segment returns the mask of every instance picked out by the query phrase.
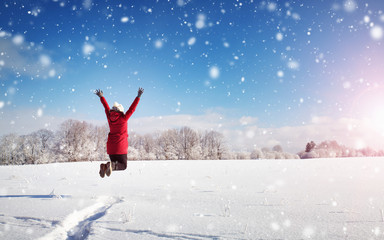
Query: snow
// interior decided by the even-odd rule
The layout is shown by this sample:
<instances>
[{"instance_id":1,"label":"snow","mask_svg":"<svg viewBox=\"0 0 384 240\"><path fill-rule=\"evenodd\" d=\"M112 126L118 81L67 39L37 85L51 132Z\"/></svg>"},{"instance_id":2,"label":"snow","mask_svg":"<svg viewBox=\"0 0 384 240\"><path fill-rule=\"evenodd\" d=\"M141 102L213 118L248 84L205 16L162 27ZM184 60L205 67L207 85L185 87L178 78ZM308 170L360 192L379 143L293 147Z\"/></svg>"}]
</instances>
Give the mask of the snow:
<instances>
[{"instance_id":1,"label":"snow","mask_svg":"<svg viewBox=\"0 0 384 240\"><path fill-rule=\"evenodd\" d=\"M192 46L193 45L196 43L196 38L195 37L191 37L188 41L188 45Z\"/></svg>"},{"instance_id":2,"label":"snow","mask_svg":"<svg viewBox=\"0 0 384 240\"><path fill-rule=\"evenodd\" d=\"M283 34L279 32L279 33L276 34L276 40L278 41L282 41L283 39Z\"/></svg>"},{"instance_id":3,"label":"snow","mask_svg":"<svg viewBox=\"0 0 384 240\"><path fill-rule=\"evenodd\" d=\"M214 66L209 69L209 74L212 79L217 79L220 75L220 71L218 67L216 66Z\"/></svg>"},{"instance_id":4,"label":"snow","mask_svg":"<svg viewBox=\"0 0 384 240\"><path fill-rule=\"evenodd\" d=\"M45 55L41 55L39 59L40 62L43 67L47 67L47 66L51 65L51 58L49 56Z\"/></svg>"},{"instance_id":5,"label":"snow","mask_svg":"<svg viewBox=\"0 0 384 240\"><path fill-rule=\"evenodd\" d=\"M198 29L203 29L206 25L205 20L206 22L206 17L205 15L200 13L197 17L196 24L195 22L195 27Z\"/></svg>"},{"instance_id":6,"label":"snow","mask_svg":"<svg viewBox=\"0 0 384 240\"><path fill-rule=\"evenodd\" d=\"M127 17L122 17L121 20L122 23L127 23L129 20L129 18Z\"/></svg>"},{"instance_id":7,"label":"snow","mask_svg":"<svg viewBox=\"0 0 384 240\"><path fill-rule=\"evenodd\" d=\"M277 7L276 3L272 2L268 4L267 9L271 12L275 11Z\"/></svg>"},{"instance_id":8,"label":"snow","mask_svg":"<svg viewBox=\"0 0 384 240\"><path fill-rule=\"evenodd\" d=\"M4 31L0 31L0 37L2 38L10 35L10 34Z\"/></svg>"},{"instance_id":9,"label":"snow","mask_svg":"<svg viewBox=\"0 0 384 240\"><path fill-rule=\"evenodd\" d=\"M381 27L379 26L375 26L371 28L370 33L371 37L375 40L381 40L383 36L383 31Z\"/></svg>"},{"instance_id":10,"label":"snow","mask_svg":"<svg viewBox=\"0 0 384 240\"><path fill-rule=\"evenodd\" d=\"M177 5L180 7L184 6L186 3L185 4L184 0L177 0Z\"/></svg>"},{"instance_id":11,"label":"snow","mask_svg":"<svg viewBox=\"0 0 384 240\"><path fill-rule=\"evenodd\" d=\"M83 2L83 6L85 10L91 10L93 2L92 4L92 0L84 0Z\"/></svg>"},{"instance_id":12,"label":"snow","mask_svg":"<svg viewBox=\"0 0 384 240\"><path fill-rule=\"evenodd\" d=\"M88 43L84 43L82 50L84 55L89 55L93 52L95 51L95 47L92 45Z\"/></svg>"},{"instance_id":13,"label":"snow","mask_svg":"<svg viewBox=\"0 0 384 240\"><path fill-rule=\"evenodd\" d=\"M364 22L368 24L369 22L370 24L370 17L368 16L364 16Z\"/></svg>"},{"instance_id":14,"label":"snow","mask_svg":"<svg viewBox=\"0 0 384 240\"><path fill-rule=\"evenodd\" d=\"M290 60L287 64L287 67L293 70L298 70L300 66L299 62L298 62L294 60Z\"/></svg>"},{"instance_id":15,"label":"snow","mask_svg":"<svg viewBox=\"0 0 384 240\"><path fill-rule=\"evenodd\" d=\"M350 89L351 87L351 82L347 81L343 83L343 88L346 89Z\"/></svg>"},{"instance_id":16,"label":"snow","mask_svg":"<svg viewBox=\"0 0 384 240\"><path fill-rule=\"evenodd\" d=\"M121 172L113 172L111 176L103 179L98 176L99 162L65 163L44 165L0 166L0 239L173 239L383 239L384 179L384 158L349 158L343 159L283 160L227 161L144 161L128 162L128 170Z\"/></svg>"},{"instance_id":17,"label":"snow","mask_svg":"<svg viewBox=\"0 0 384 240\"><path fill-rule=\"evenodd\" d=\"M161 39L157 39L154 43L155 48L160 49L163 47L163 41Z\"/></svg>"},{"instance_id":18,"label":"snow","mask_svg":"<svg viewBox=\"0 0 384 240\"><path fill-rule=\"evenodd\" d=\"M43 115L43 109L41 108L40 107L37 111L37 115L38 117L42 117Z\"/></svg>"},{"instance_id":19,"label":"snow","mask_svg":"<svg viewBox=\"0 0 384 240\"><path fill-rule=\"evenodd\" d=\"M51 69L48 74L50 78L51 77L53 77L57 74L56 73L55 69Z\"/></svg>"},{"instance_id":20,"label":"snow","mask_svg":"<svg viewBox=\"0 0 384 240\"><path fill-rule=\"evenodd\" d=\"M23 44L24 42L24 36L19 34L17 35L15 35L12 40L14 44L18 46Z\"/></svg>"},{"instance_id":21,"label":"snow","mask_svg":"<svg viewBox=\"0 0 384 240\"><path fill-rule=\"evenodd\" d=\"M358 7L357 8L357 3L353 0L346 0L344 3L344 10L347 12L354 12Z\"/></svg>"}]
</instances>

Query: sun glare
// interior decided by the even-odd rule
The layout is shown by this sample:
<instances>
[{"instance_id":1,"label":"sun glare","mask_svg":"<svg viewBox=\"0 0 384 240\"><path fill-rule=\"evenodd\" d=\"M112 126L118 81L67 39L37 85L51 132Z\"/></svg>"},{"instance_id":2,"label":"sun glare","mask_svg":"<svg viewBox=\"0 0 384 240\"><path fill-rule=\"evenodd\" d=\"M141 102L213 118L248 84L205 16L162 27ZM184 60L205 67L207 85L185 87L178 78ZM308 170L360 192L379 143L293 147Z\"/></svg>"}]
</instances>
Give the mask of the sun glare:
<instances>
[{"instance_id":1,"label":"sun glare","mask_svg":"<svg viewBox=\"0 0 384 240\"><path fill-rule=\"evenodd\" d=\"M372 122L373 126L371 126L384 136L384 101L382 106L373 110L372 117Z\"/></svg>"},{"instance_id":2,"label":"sun glare","mask_svg":"<svg viewBox=\"0 0 384 240\"><path fill-rule=\"evenodd\" d=\"M356 119L363 120L364 124L360 126L360 130L367 133L366 137L371 139L379 137L378 141L382 141L384 136L384 86L376 86L364 90L354 98L352 107L353 115ZM355 144L361 148L365 146L364 141L359 141ZM374 133L375 137L368 133L368 132Z\"/></svg>"},{"instance_id":3,"label":"sun glare","mask_svg":"<svg viewBox=\"0 0 384 240\"><path fill-rule=\"evenodd\" d=\"M358 115L361 118L368 118L377 128L384 129L384 87L373 87L375 88L370 88L363 91L354 99L353 104L353 109L354 113Z\"/></svg>"}]
</instances>

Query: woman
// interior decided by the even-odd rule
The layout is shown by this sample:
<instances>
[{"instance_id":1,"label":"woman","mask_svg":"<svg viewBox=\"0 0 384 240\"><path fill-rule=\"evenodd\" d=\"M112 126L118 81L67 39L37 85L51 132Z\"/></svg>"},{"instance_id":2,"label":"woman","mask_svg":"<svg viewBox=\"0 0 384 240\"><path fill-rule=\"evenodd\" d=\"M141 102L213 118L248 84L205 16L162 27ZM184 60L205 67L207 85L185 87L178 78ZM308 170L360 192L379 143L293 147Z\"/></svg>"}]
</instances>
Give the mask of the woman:
<instances>
[{"instance_id":1,"label":"woman","mask_svg":"<svg viewBox=\"0 0 384 240\"><path fill-rule=\"evenodd\" d=\"M144 89L139 88L137 96L127 112L124 113L124 109L122 105L115 102L111 110L103 95L103 92L99 89L95 91L95 94L100 97L100 100L104 107L105 111L108 121L110 131L108 135L107 146L107 152L111 161L105 164L100 164L100 169L99 174L103 179L105 175L110 176L112 171L125 170L127 166L128 139L127 122L135 110L139 102Z\"/></svg>"}]
</instances>

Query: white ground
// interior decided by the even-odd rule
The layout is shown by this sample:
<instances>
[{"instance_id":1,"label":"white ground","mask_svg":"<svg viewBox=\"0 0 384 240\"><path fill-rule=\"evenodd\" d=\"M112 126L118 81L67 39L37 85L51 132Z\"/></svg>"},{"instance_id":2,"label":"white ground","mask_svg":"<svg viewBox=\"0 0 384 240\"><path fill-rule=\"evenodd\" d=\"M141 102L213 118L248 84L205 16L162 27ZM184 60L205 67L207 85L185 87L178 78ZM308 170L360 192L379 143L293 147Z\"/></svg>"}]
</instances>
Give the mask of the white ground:
<instances>
[{"instance_id":1,"label":"white ground","mask_svg":"<svg viewBox=\"0 0 384 240\"><path fill-rule=\"evenodd\" d=\"M98 176L99 162L87 163L70 163L23 166L0 166L0 239L179 239L183 240L204 239L384 239L384 158L356 158L344 159L225 161L163 161L129 162L127 171L113 173L111 177L102 179Z\"/></svg>"}]
</instances>

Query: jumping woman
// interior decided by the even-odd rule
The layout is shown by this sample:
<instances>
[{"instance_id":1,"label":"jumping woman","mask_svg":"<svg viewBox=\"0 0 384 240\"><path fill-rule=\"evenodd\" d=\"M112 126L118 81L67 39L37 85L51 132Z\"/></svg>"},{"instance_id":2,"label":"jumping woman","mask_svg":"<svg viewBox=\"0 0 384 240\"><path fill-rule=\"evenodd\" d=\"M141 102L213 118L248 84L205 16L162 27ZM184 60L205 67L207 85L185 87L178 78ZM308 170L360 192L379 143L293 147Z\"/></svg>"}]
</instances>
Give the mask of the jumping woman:
<instances>
[{"instance_id":1,"label":"jumping woman","mask_svg":"<svg viewBox=\"0 0 384 240\"><path fill-rule=\"evenodd\" d=\"M127 167L128 139L128 126L127 122L135 110L139 102L144 89L139 88L137 96L131 105L127 112L124 113L124 109L122 105L115 102L111 110L103 95L103 91L99 89L95 90L95 94L100 97L100 100L104 107L109 126L110 131L108 135L107 146L107 154L109 155L110 161L105 164L100 164L100 169L99 174L103 179L105 175L110 176L113 171L125 170Z\"/></svg>"}]
</instances>

